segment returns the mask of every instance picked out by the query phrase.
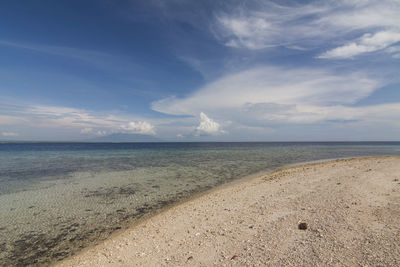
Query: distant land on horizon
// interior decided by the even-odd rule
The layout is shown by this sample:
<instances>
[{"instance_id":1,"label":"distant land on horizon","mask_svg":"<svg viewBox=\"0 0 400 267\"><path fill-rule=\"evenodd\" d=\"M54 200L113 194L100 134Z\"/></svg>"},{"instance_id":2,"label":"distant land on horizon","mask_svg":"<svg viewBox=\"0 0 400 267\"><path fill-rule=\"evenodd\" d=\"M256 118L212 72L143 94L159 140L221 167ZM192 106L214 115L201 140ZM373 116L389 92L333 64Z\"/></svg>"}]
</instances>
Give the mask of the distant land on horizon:
<instances>
[{"instance_id":1,"label":"distant land on horizon","mask_svg":"<svg viewBox=\"0 0 400 267\"><path fill-rule=\"evenodd\" d=\"M230 140L224 141L175 141L160 139L152 136L137 134L122 134L118 133L100 137L88 139L78 140L70 140L66 141L56 140L0 140L0 144L15 144L22 143L20 144L28 143L26 144L33 143L389 143L400 143L400 141L392 140L338 140L334 140L304 141L297 141L293 140L289 141L278 141L274 140L268 141L234 141Z\"/></svg>"},{"instance_id":2,"label":"distant land on horizon","mask_svg":"<svg viewBox=\"0 0 400 267\"><path fill-rule=\"evenodd\" d=\"M64 141L60 140L1 140L0 138L0 143L97 143L95 142L104 143L110 142L113 143L136 142L168 142L150 135L136 134L115 133L109 135L92 138L85 139L71 140Z\"/></svg>"},{"instance_id":3,"label":"distant land on horizon","mask_svg":"<svg viewBox=\"0 0 400 267\"><path fill-rule=\"evenodd\" d=\"M113 134L108 135L94 138L83 140L81 141L88 142L164 142L164 140L155 137L150 135L138 134L113 133L115 134Z\"/></svg>"}]
</instances>

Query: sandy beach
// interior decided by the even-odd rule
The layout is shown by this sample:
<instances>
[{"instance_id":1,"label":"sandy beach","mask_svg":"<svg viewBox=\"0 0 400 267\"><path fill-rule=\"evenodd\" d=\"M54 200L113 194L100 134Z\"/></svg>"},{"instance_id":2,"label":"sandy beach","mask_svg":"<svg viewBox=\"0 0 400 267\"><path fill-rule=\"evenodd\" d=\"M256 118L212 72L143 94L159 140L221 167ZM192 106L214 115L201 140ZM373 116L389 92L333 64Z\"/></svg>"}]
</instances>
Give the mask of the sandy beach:
<instances>
[{"instance_id":1,"label":"sandy beach","mask_svg":"<svg viewBox=\"0 0 400 267\"><path fill-rule=\"evenodd\" d=\"M400 266L400 157L376 157L374 158L348 159L300 165L281 169L269 174L235 183L218 189L172 208L114 236L101 244L86 250L76 256L60 262L57 266L234 266L248 265L257 266ZM306 223L307 229L299 229L299 223Z\"/></svg>"}]
</instances>

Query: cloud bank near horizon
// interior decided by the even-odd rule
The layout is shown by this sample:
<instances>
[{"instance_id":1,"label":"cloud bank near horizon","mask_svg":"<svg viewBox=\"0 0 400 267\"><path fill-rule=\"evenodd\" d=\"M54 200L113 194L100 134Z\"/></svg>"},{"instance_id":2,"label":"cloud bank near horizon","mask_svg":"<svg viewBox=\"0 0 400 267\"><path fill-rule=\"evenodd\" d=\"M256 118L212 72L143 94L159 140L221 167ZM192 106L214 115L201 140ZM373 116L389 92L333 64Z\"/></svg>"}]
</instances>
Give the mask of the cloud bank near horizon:
<instances>
[{"instance_id":1,"label":"cloud bank near horizon","mask_svg":"<svg viewBox=\"0 0 400 267\"><path fill-rule=\"evenodd\" d=\"M153 110L172 115L196 115L203 111L225 119L234 120L246 114L254 120L259 119L266 122L278 122L309 123L323 120L342 119L347 119L352 116L343 112L338 113L333 109L349 106L370 95L382 86L382 82L361 72L357 72L345 74L336 74L331 71L318 69L306 68L286 69L274 67L259 67L225 76L203 87L186 97L182 98L170 97L152 103ZM356 110L361 108L352 107Z\"/></svg>"},{"instance_id":2,"label":"cloud bank near horizon","mask_svg":"<svg viewBox=\"0 0 400 267\"><path fill-rule=\"evenodd\" d=\"M103 136L115 133L142 134L147 135L156 135L155 126L151 123L142 119L124 115L102 112L97 112L81 109L67 107L38 105L40 106L28 106L20 104L13 104L11 105L3 103L4 109L0 109L4 115L0 115L0 125L4 127L12 127L24 123L24 125L40 131L49 131L57 129L66 133L78 133L84 138L99 136ZM26 134L21 134L8 131L5 131L1 134L6 137L18 137L25 138Z\"/></svg>"},{"instance_id":3,"label":"cloud bank near horizon","mask_svg":"<svg viewBox=\"0 0 400 267\"><path fill-rule=\"evenodd\" d=\"M372 125L378 122L396 128L400 126L398 119L400 115L400 103L391 103L372 105L357 105L358 102L368 97L385 84L378 79L374 79L362 72L356 72L344 74L336 74L332 71L319 69L306 68L286 69L274 67L259 67L228 75L206 85L195 92L183 98L170 97L154 102L151 107L158 112L174 115L189 115L194 116L206 113L218 118L223 121L232 123L238 127L273 127L290 124L301 125L306 125L322 123L346 123L356 125Z\"/></svg>"}]
</instances>

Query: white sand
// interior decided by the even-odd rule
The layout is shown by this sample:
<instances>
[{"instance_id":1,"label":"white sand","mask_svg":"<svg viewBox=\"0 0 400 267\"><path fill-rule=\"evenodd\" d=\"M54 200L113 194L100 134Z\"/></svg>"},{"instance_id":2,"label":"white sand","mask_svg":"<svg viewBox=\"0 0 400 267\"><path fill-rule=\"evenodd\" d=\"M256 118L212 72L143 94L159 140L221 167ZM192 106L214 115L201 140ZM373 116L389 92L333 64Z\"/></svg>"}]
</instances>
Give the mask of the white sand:
<instances>
[{"instance_id":1,"label":"white sand","mask_svg":"<svg viewBox=\"0 0 400 267\"><path fill-rule=\"evenodd\" d=\"M257 265L284 266L290 265L303 266L400 266L400 157L381 157L377 158L340 160L292 167L216 190L195 199L172 208L133 227L97 246L87 250L72 258L59 263L60 266L207 266ZM307 222L308 230L298 230L298 222Z\"/></svg>"}]
</instances>

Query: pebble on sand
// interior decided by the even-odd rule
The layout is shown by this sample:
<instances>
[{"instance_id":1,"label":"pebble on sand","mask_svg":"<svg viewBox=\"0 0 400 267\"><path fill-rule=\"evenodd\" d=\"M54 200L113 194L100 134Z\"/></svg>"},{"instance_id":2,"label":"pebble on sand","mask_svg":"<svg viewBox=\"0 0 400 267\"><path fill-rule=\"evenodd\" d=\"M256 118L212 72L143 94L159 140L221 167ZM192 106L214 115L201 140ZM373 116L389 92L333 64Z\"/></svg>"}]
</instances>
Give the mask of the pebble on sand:
<instances>
[{"instance_id":1,"label":"pebble on sand","mask_svg":"<svg viewBox=\"0 0 400 267\"><path fill-rule=\"evenodd\" d=\"M298 229L302 230L306 230L308 227L307 223L303 222L301 222L300 224L299 222Z\"/></svg>"}]
</instances>

